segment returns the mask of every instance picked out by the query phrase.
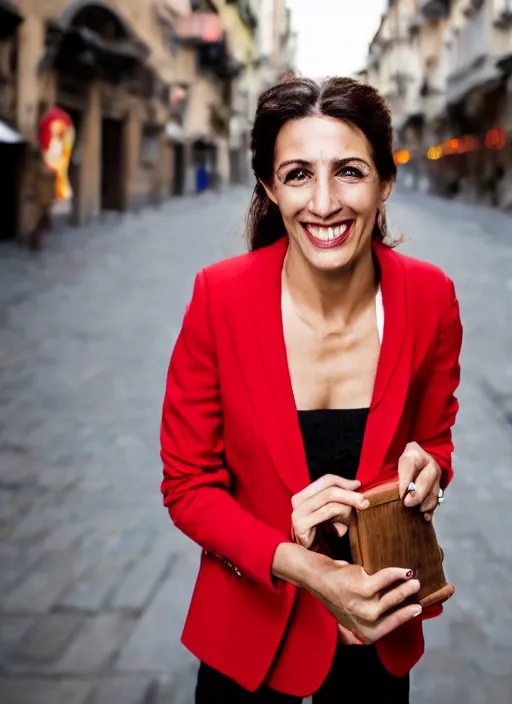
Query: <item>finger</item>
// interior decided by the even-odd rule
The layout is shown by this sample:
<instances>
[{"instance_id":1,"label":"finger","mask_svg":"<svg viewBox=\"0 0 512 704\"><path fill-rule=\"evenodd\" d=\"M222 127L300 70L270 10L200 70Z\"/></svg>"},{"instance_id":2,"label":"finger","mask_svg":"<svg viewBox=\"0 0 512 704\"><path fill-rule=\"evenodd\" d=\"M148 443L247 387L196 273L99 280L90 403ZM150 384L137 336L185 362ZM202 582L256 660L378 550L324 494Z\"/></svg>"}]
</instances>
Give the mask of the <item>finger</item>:
<instances>
[{"instance_id":1,"label":"finger","mask_svg":"<svg viewBox=\"0 0 512 704\"><path fill-rule=\"evenodd\" d=\"M404 502L406 506L412 507L421 505L425 500L438 482L438 472L435 463L429 462L419 473L416 478L415 481L416 490L407 495Z\"/></svg>"},{"instance_id":2,"label":"finger","mask_svg":"<svg viewBox=\"0 0 512 704\"><path fill-rule=\"evenodd\" d=\"M348 529L348 521L347 519L347 523L339 522L335 521L334 523L333 521L333 526L336 532L337 536L341 538L342 537L347 533Z\"/></svg>"},{"instance_id":3,"label":"finger","mask_svg":"<svg viewBox=\"0 0 512 704\"><path fill-rule=\"evenodd\" d=\"M375 642L404 624L419 616L422 612L421 606L417 604L413 604L404 607L383 618L378 625L373 631L372 635Z\"/></svg>"},{"instance_id":4,"label":"finger","mask_svg":"<svg viewBox=\"0 0 512 704\"><path fill-rule=\"evenodd\" d=\"M433 513L429 512L424 514L424 520L428 522L431 522L433 517Z\"/></svg>"},{"instance_id":5,"label":"finger","mask_svg":"<svg viewBox=\"0 0 512 704\"><path fill-rule=\"evenodd\" d=\"M374 574L367 577L369 588L369 595L372 596L394 584L400 581L411 580L414 576L414 571L411 569L395 568L385 568L378 571Z\"/></svg>"},{"instance_id":6,"label":"finger","mask_svg":"<svg viewBox=\"0 0 512 704\"><path fill-rule=\"evenodd\" d=\"M332 486L334 486L351 491L355 491L361 486L361 482L357 480L349 480L338 475L326 474L310 484L301 491L292 497L292 504L294 507L299 504L320 492Z\"/></svg>"},{"instance_id":7,"label":"finger","mask_svg":"<svg viewBox=\"0 0 512 704\"><path fill-rule=\"evenodd\" d=\"M411 451L409 453L403 454L399 460L398 465L399 486L400 498L404 497L407 491L409 484L414 481L422 466L420 462L420 458L418 454Z\"/></svg>"},{"instance_id":8,"label":"finger","mask_svg":"<svg viewBox=\"0 0 512 704\"><path fill-rule=\"evenodd\" d=\"M421 505L420 509L422 513L434 511L438 504L438 494L439 490L436 483L433 489L427 496Z\"/></svg>"},{"instance_id":9,"label":"finger","mask_svg":"<svg viewBox=\"0 0 512 704\"><path fill-rule=\"evenodd\" d=\"M348 506L363 510L369 506L369 501L360 493L340 488L336 486L331 486L303 501L293 509L303 515L318 510L324 505L331 503L337 503L341 506Z\"/></svg>"},{"instance_id":10,"label":"finger","mask_svg":"<svg viewBox=\"0 0 512 704\"><path fill-rule=\"evenodd\" d=\"M388 591L380 598L378 606L379 610L379 617L382 617L387 611L400 605L404 601L419 592L421 586L418 579L411 579L406 582L403 582Z\"/></svg>"},{"instance_id":11,"label":"finger","mask_svg":"<svg viewBox=\"0 0 512 704\"><path fill-rule=\"evenodd\" d=\"M344 506L337 503L325 504L315 511L304 513L300 512L301 507L292 513L292 524L295 532L298 537L304 537L311 529L335 518L339 521L348 521L352 509L348 506Z\"/></svg>"}]
</instances>

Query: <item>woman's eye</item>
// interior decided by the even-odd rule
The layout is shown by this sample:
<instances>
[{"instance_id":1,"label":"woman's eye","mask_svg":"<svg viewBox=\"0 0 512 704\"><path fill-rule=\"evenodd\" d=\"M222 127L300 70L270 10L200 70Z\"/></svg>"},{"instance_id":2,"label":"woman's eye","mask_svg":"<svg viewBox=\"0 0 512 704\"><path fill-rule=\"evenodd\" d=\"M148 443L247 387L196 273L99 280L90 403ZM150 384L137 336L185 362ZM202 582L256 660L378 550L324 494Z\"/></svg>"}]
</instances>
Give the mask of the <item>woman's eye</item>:
<instances>
[{"instance_id":1,"label":"woman's eye","mask_svg":"<svg viewBox=\"0 0 512 704\"><path fill-rule=\"evenodd\" d=\"M295 169L287 174L285 178L285 183L292 181L298 181L300 182L305 180L308 176L307 172L303 169Z\"/></svg>"},{"instance_id":2,"label":"woman's eye","mask_svg":"<svg viewBox=\"0 0 512 704\"><path fill-rule=\"evenodd\" d=\"M349 166L348 167L344 167L340 172L340 176L344 177L353 178L362 178L364 175L361 170L355 167Z\"/></svg>"}]
</instances>

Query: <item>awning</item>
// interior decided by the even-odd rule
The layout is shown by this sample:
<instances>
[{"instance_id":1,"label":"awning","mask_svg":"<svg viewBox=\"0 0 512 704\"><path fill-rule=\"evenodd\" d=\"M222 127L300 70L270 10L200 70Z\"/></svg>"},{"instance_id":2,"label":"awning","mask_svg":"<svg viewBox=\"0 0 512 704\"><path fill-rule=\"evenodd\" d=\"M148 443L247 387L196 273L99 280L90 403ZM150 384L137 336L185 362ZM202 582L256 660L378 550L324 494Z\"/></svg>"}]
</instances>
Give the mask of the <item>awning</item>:
<instances>
[{"instance_id":1,"label":"awning","mask_svg":"<svg viewBox=\"0 0 512 704\"><path fill-rule=\"evenodd\" d=\"M19 25L23 21L23 17L12 2L9 0L0 0L0 38L5 38L11 36L16 30Z\"/></svg>"},{"instance_id":2,"label":"awning","mask_svg":"<svg viewBox=\"0 0 512 704\"><path fill-rule=\"evenodd\" d=\"M16 131L10 127L6 122L0 121L0 143L15 144L23 143L25 141L23 137Z\"/></svg>"},{"instance_id":3,"label":"awning","mask_svg":"<svg viewBox=\"0 0 512 704\"><path fill-rule=\"evenodd\" d=\"M471 92L478 90L484 94L494 89L501 81L501 73L496 64L496 57L490 54L486 54L478 65L470 70L466 70L463 75L448 76L448 81L446 93L446 99L448 104L453 105L463 101Z\"/></svg>"},{"instance_id":4,"label":"awning","mask_svg":"<svg viewBox=\"0 0 512 704\"><path fill-rule=\"evenodd\" d=\"M174 29L177 37L182 41L186 43L192 43L207 44L220 42L224 35L224 30L219 15L212 12L196 12L189 15L182 16L177 19Z\"/></svg>"}]
</instances>

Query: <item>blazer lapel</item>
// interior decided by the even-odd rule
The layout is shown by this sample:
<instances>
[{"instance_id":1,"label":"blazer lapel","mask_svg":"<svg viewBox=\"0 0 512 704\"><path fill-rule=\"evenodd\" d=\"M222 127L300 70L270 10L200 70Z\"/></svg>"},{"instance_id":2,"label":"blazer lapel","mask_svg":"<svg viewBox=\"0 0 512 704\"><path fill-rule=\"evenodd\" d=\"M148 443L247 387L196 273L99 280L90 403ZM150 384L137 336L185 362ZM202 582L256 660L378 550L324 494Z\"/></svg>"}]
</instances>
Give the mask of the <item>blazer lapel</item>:
<instances>
[{"instance_id":1,"label":"blazer lapel","mask_svg":"<svg viewBox=\"0 0 512 704\"><path fill-rule=\"evenodd\" d=\"M275 244L256 253L248 275L250 279L238 293L241 305L236 307L241 318L230 328L246 388L276 471L293 495L310 483L309 475L288 366L283 330L281 306L281 281L283 261L288 247L288 240L285 236ZM385 246L375 243L374 251L380 266L384 314L384 332L372 399L357 476L365 487L376 481L384 466L386 456L402 415L410 379L411 357L411 341L406 333L406 285L403 265L399 257Z\"/></svg>"},{"instance_id":2,"label":"blazer lapel","mask_svg":"<svg viewBox=\"0 0 512 704\"><path fill-rule=\"evenodd\" d=\"M281 284L282 268L289 241L285 236L275 244L253 255L254 262L248 275L251 279L240 293L244 300L239 309L243 316L248 315L253 325L251 334L233 336L234 343L239 349L239 361L247 390L267 445L271 458L279 476L293 495L304 488L310 481L294 396L290 378L283 332L281 305ZM248 321L239 321L239 327L248 330Z\"/></svg>"},{"instance_id":3,"label":"blazer lapel","mask_svg":"<svg viewBox=\"0 0 512 704\"><path fill-rule=\"evenodd\" d=\"M376 242L373 246L381 272L381 284L384 312L384 331L374 388L357 477L362 483L364 488L375 481L384 468L385 458L399 423L405 403L410 380L411 358L411 338L406 334L407 316L405 271L400 258L390 249Z\"/></svg>"}]
</instances>

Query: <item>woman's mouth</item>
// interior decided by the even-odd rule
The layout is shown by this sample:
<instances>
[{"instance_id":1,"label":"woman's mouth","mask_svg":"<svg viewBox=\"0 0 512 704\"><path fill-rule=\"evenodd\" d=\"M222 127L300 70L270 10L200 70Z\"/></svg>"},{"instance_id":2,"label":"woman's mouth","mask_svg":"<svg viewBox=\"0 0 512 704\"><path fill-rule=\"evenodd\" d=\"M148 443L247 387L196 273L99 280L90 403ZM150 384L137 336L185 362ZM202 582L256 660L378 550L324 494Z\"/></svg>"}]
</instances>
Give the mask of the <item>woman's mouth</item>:
<instances>
[{"instance_id":1,"label":"woman's mouth","mask_svg":"<svg viewBox=\"0 0 512 704\"><path fill-rule=\"evenodd\" d=\"M349 220L328 227L316 225L309 223L301 223L304 230L308 238L314 246L324 249L334 248L344 243L349 236L353 224L353 220Z\"/></svg>"}]
</instances>

